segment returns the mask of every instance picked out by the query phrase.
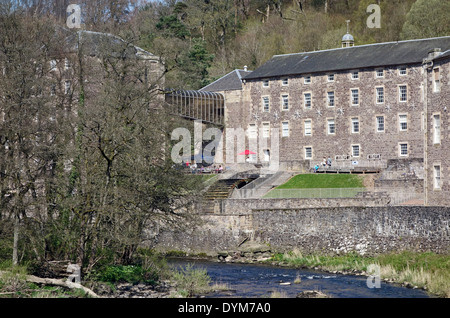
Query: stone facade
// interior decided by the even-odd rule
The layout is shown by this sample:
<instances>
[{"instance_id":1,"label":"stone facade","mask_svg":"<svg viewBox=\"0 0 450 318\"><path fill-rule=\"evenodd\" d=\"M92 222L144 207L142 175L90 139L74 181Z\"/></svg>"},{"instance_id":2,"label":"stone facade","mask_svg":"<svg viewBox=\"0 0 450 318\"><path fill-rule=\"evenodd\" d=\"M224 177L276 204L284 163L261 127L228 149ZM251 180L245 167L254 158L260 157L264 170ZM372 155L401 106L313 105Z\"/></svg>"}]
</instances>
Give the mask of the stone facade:
<instances>
[{"instance_id":1,"label":"stone facade","mask_svg":"<svg viewBox=\"0 0 450 318\"><path fill-rule=\"evenodd\" d=\"M449 128L450 118L448 112L450 109L450 54L447 53L446 57L436 59L428 64L426 80L426 101L427 117L426 124L427 128L425 136L426 138L426 162L425 195L426 204L435 205L441 205L450 206L450 141Z\"/></svg>"},{"instance_id":2,"label":"stone facade","mask_svg":"<svg viewBox=\"0 0 450 318\"><path fill-rule=\"evenodd\" d=\"M234 250L246 239L270 246L273 252L283 252L296 248L305 253L316 253L335 254L355 252L365 255L372 255L405 250L422 252L431 251L438 253L448 253L450 245L449 227L450 211L448 207L392 206L375 206L367 207L346 205L343 201L340 206L336 204L336 200L329 200L329 207L322 201L323 206L300 207L292 202L274 202L277 200L259 200L268 203L264 209L263 204L247 204L243 202L252 200L230 200L224 210L220 213L199 215L203 223L190 226L188 231L160 233L156 249L166 251L175 250L188 252L213 254L225 250Z\"/></svg>"},{"instance_id":3,"label":"stone facade","mask_svg":"<svg viewBox=\"0 0 450 318\"><path fill-rule=\"evenodd\" d=\"M421 65L407 65L405 75L400 75L400 67L387 67L380 69L361 69L308 75L309 83L305 84L306 76L287 77L287 84L283 84L284 78L271 78L268 82L268 87L264 87L264 81L247 81L243 90L243 95L250 94L249 111L245 114L239 113L240 118L230 118L237 113L234 108L229 110L229 121L236 123L240 121L245 128L252 124L259 128L266 124L272 129L278 129L280 137L280 162L308 160L312 162L321 162L323 157L331 157L335 163L349 164L356 161L361 166L385 166L386 160L395 159L423 158L423 116L421 111L423 103L421 97L423 70ZM400 88L403 84L407 89L406 102L399 101ZM383 89L383 102L377 103L377 89ZM352 105L352 91L358 99L357 105ZM268 110L264 111L263 98L268 98ZM401 153L401 143L406 145L405 153ZM358 79L352 79L353 72L358 72ZM310 106L305 104L305 98L310 100ZM377 117L381 122L377 126ZM380 71L383 75L377 77ZM331 82L329 76L334 77Z\"/></svg>"}]
</instances>

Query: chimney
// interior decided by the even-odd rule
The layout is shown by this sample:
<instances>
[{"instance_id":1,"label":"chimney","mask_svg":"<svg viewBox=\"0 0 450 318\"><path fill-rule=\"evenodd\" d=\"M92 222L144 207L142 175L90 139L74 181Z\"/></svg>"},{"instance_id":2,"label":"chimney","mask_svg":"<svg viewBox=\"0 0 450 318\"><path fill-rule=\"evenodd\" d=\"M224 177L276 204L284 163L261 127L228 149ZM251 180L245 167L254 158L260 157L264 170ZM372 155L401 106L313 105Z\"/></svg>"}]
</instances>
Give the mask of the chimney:
<instances>
[{"instance_id":1,"label":"chimney","mask_svg":"<svg viewBox=\"0 0 450 318\"><path fill-rule=\"evenodd\" d=\"M247 73L248 67L247 69L247 65L244 66L244 71L246 71Z\"/></svg>"},{"instance_id":2,"label":"chimney","mask_svg":"<svg viewBox=\"0 0 450 318\"><path fill-rule=\"evenodd\" d=\"M428 52L428 55L427 59L430 60L438 56L441 52L441 48L436 48L432 49L432 50Z\"/></svg>"}]
</instances>

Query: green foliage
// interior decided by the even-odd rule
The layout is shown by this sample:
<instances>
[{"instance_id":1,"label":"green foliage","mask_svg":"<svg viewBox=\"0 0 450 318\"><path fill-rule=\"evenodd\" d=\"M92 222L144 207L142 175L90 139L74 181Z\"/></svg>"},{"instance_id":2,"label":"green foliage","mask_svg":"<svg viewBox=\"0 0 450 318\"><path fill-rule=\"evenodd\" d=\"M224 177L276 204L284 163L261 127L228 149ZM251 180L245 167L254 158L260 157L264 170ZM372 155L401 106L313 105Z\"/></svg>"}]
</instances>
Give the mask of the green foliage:
<instances>
[{"instance_id":1,"label":"green foliage","mask_svg":"<svg viewBox=\"0 0 450 318\"><path fill-rule=\"evenodd\" d=\"M156 25L157 30L164 30L166 34L166 35L179 38L181 39L185 39L190 36L190 34L188 30L184 24L180 21L178 19L175 15L168 15L170 16L165 16L161 17L159 21Z\"/></svg>"},{"instance_id":2,"label":"green foliage","mask_svg":"<svg viewBox=\"0 0 450 318\"><path fill-rule=\"evenodd\" d=\"M148 283L154 283L158 278L153 271L145 270L142 266L128 265L111 265L113 266L108 266L98 271L94 271L93 277L97 280L103 282L115 283L122 282L135 283L139 282Z\"/></svg>"},{"instance_id":3,"label":"green foliage","mask_svg":"<svg viewBox=\"0 0 450 318\"><path fill-rule=\"evenodd\" d=\"M450 1L432 0L418 0L412 5L411 9L407 15L401 34L402 39L411 39L432 37L447 36L450 34Z\"/></svg>"},{"instance_id":4,"label":"green foliage","mask_svg":"<svg viewBox=\"0 0 450 318\"><path fill-rule=\"evenodd\" d=\"M189 297L209 291L210 289L211 278L208 275L206 269L198 268L194 268L193 264L188 264L186 267L174 272L172 279L175 281L177 289L184 297Z\"/></svg>"}]
</instances>

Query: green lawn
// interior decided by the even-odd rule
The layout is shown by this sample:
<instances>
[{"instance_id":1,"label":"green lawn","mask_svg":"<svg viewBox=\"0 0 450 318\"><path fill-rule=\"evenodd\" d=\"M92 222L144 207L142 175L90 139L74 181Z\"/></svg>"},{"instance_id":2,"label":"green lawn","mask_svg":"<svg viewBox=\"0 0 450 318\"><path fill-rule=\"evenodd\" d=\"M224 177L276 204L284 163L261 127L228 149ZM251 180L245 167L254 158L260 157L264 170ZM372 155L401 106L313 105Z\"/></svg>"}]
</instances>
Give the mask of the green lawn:
<instances>
[{"instance_id":1,"label":"green lawn","mask_svg":"<svg viewBox=\"0 0 450 318\"><path fill-rule=\"evenodd\" d=\"M266 198L345 198L355 197L359 193L364 190L363 178L359 175L343 174L301 174L293 177L284 184L272 190L263 197Z\"/></svg>"},{"instance_id":2,"label":"green lawn","mask_svg":"<svg viewBox=\"0 0 450 318\"><path fill-rule=\"evenodd\" d=\"M364 187L362 177L358 175L346 174L301 174L293 177L287 182L276 189L296 189L319 188L360 188Z\"/></svg>"}]
</instances>

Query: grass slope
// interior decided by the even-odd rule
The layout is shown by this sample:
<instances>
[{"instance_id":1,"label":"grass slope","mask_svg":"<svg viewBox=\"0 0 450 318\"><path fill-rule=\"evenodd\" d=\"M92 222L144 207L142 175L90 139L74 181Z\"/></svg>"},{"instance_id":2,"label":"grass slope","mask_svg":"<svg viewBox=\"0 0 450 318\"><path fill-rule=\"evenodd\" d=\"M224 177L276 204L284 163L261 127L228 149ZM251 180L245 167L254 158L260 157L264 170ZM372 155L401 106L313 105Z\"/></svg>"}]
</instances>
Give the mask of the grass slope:
<instances>
[{"instance_id":1,"label":"grass slope","mask_svg":"<svg viewBox=\"0 0 450 318\"><path fill-rule=\"evenodd\" d=\"M360 188L364 187L362 177L358 175L346 174L300 174L293 177L284 184L276 188L279 189L295 189L318 188Z\"/></svg>"}]
</instances>

